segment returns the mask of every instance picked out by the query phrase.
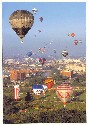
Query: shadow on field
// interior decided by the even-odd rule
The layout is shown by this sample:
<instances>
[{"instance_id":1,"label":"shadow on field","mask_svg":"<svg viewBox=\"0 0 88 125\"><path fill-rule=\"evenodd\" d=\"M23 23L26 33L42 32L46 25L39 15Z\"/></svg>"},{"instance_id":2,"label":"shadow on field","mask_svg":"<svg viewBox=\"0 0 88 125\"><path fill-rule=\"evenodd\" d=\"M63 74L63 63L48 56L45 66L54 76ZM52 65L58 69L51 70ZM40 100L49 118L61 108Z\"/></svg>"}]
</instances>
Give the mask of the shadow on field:
<instances>
[{"instance_id":1,"label":"shadow on field","mask_svg":"<svg viewBox=\"0 0 88 125\"><path fill-rule=\"evenodd\" d=\"M44 96L38 99L40 100L50 96L51 95L47 95L45 96Z\"/></svg>"},{"instance_id":2,"label":"shadow on field","mask_svg":"<svg viewBox=\"0 0 88 125\"><path fill-rule=\"evenodd\" d=\"M84 93L84 89L83 91L77 92L74 93L75 98L77 96L79 96Z\"/></svg>"},{"instance_id":3,"label":"shadow on field","mask_svg":"<svg viewBox=\"0 0 88 125\"><path fill-rule=\"evenodd\" d=\"M29 123L86 123L86 111L82 111L77 109L73 110L69 110L65 108L59 109L60 110L51 109L47 109L43 107L45 106L42 106L42 105L38 108L44 108L42 109L43 110L36 109L32 111L29 110L32 109L35 104L35 106L38 104L33 103L33 105L31 105L31 101L25 101L24 103L20 101L19 103L15 101L11 98L7 96L3 96L4 103L3 104L3 124L12 124ZM73 99L76 99L76 102L78 98L79 100L79 94L80 96L83 92L81 90L81 92L74 93L74 96L76 93L76 97ZM21 110L22 108L22 110L27 109L27 112L23 113L20 113L19 110ZM45 98L51 95L47 95L44 97L38 98L40 99ZM36 102L36 103L40 103L38 102L40 101Z\"/></svg>"},{"instance_id":4,"label":"shadow on field","mask_svg":"<svg viewBox=\"0 0 88 125\"><path fill-rule=\"evenodd\" d=\"M84 111L70 110L64 109L60 109L62 110L59 110L51 112L46 112L40 113L39 120L40 121L36 120L38 119L34 120L34 122L47 123L86 123L86 112Z\"/></svg>"},{"instance_id":5,"label":"shadow on field","mask_svg":"<svg viewBox=\"0 0 88 125\"><path fill-rule=\"evenodd\" d=\"M65 108L58 110L57 111L53 110L54 111L39 112L40 113L30 115L26 113L27 114L21 114L23 115L19 114L22 115L13 119L7 119L9 120L5 119L2 121L6 124L10 123L8 124L23 123L86 123L86 111L81 111L73 110L63 109Z\"/></svg>"}]
</instances>

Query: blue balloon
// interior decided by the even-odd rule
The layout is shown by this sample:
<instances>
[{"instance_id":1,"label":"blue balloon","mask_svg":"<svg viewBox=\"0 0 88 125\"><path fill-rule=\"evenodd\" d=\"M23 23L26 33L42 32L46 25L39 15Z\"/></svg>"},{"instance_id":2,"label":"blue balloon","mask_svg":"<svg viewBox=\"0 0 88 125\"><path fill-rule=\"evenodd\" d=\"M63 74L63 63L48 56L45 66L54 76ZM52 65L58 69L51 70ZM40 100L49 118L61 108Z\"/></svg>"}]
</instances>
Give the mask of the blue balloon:
<instances>
[{"instance_id":1,"label":"blue balloon","mask_svg":"<svg viewBox=\"0 0 88 125\"><path fill-rule=\"evenodd\" d=\"M26 54L29 58L32 54L32 52L29 52Z\"/></svg>"}]
</instances>

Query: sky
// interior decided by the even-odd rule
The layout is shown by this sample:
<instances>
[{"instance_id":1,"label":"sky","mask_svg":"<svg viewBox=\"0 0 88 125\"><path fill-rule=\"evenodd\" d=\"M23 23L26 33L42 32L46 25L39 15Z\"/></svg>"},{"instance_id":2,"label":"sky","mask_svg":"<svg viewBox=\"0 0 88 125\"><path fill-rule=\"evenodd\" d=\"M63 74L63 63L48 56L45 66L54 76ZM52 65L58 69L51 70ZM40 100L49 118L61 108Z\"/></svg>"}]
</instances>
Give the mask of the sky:
<instances>
[{"instance_id":1,"label":"sky","mask_svg":"<svg viewBox=\"0 0 88 125\"><path fill-rule=\"evenodd\" d=\"M3 2L2 7L2 37L3 55L4 57L8 56L8 57L20 55L22 56L26 56L26 53L32 50L33 52L37 54L37 56L41 56L42 57L51 55L56 56L58 57L56 58L60 58L62 57L61 54L62 50L67 50L69 54L69 57L73 57L86 56L86 3L84 2L21 2ZM22 43L21 44L20 39L16 34L11 27L9 23L9 18L12 13L17 10L27 10L31 13L33 8L37 8L38 10L39 11L35 14L34 15L34 23L31 29L27 34L24 39L24 43ZM38 49L45 46L47 43L46 52L42 54L38 52ZM82 43L79 43L76 47L74 44L74 40L82 40ZM72 33L73 32L77 35L73 38L68 36L68 33ZM42 16L43 18L43 22L40 22L39 18ZM40 33L37 31L39 30L43 31ZM54 50L55 48L56 52L56 55L55 55ZM36 38L35 36L36 34Z\"/></svg>"}]
</instances>

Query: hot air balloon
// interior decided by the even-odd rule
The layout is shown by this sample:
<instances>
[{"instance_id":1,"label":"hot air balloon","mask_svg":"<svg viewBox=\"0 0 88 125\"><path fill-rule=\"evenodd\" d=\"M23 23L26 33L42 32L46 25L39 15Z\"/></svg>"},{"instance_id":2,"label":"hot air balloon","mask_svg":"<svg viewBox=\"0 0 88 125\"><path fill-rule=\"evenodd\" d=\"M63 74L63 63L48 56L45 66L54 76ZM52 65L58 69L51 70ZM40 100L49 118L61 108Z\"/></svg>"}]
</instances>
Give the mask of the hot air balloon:
<instances>
[{"instance_id":1,"label":"hot air balloon","mask_svg":"<svg viewBox=\"0 0 88 125\"><path fill-rule=\"evenodd\" d=\"M19 85L15 85L14 88L14 98L16 101L20 99L20 90Z\"/></svg>"},{"instance_id":2,"label":"hot air balloon","mask_svg":"<svg viewBox=\"0 0 88 125\"><path fill-rule=\"evenodd\" d=\"M75 33L68 33L68 36L75 37Z\"/></svg>"},{"instance_id":3,"label":"hot air balloon","mask_svg":"<svg viewBox=\"0 0 88 125\"><path fill-rule=\"evenodd\" d=\"M44 53L46 51L45 48L39 48L39 52Z\"/></svg>"},{"instance_id":4,"label":"hot air balloon","mask_svg":"<svg viewBox=\"0 0 88 125\"><path fill-rule=\"evenodd\" d=\"M64 103L64 108L66 105L66 103L70 97L73 91L73 89L68 83L64 83L60 85L59 85L56 90L56 94L60 100Z\"/></svg>"},{"instance_id":5,"label":"hot air balloon","mask_svg":"<svg viewBox=\"0 0 88 125\"><path fill-rule=\"evenodd\" d=\"M43 17L41 17L39 18L41 22L43 21Z\"/></svg>"},{"instance_id":6,"label":"hot air balloon","mask_svg":"<svg viewBox=\"0 0 88 125\"><path fill-rule=\"evenodd\" d=\"M70 33L68 33L68 36L70 36Z\"/></svg>"},{"instance_id":7,"label":"hot air balloon","mask_svg":"<svg viewBox=\"0 0 88 125\"><path fill-rule=\"evenodd\" d=\"M56 50L54 48L54 53L56 53Z\"/></svg>"},{"instance_id":8,"label":"hot air balloon","mask_svg":"<svg viewBox=\"0 0 88 125\"><path fill-rule=\"evenodd\" d=\"M40 95L44 90L43 86L40 84L35 84L32 86L32 90L36 95Z\"/></svg>"},{"instance_id":9,"label":"hot air balloon","mask_svg":"<svg viewBox=\"0 0 88 125\"><path fill-rule=\"evenodd\" d=\"M40 34L41 31L42 30L38 30Z\"/></svg>"},{"instance_id":10,"label":"hot air balloon","mask_svg":"<svg viewBox=\"0 0 88 125\"><path fill-rule=\"evenodd\" d=\"M33 10L32 8L32 11L35 15L37 13L38 9L34 8Z\"/></svg>"},{"instance_id":11,"label":"hot air balloon","mask_svg":"<svg viewBox=\"0 0 88 125\"><path fill-rule=\"evenodd\" d=\"M31 52L29 52L26 54L29 58L32 54L32 50Z\"/></svg>"},{"instance_id":12,"label":"hot air balloon","mask_svg":"<svg viewBox=\"0 0 88 125\"><path fill-rule=\"evenodd\" d=\"M9 22L12 28L20 38L21 40L22 43L23 41L23 39L28 32L31 28L32 27L34 22L34 18L33 14L26 10L18 10L16 11L15 11L10 15Z\"/></svg>"},{"instance_id":13,"label":"hot air balloon","mask_svg":"<svg viewBox=\"0 0 88 125\"><path fill-rule=\"evenodd\" d=\"M43 65L46 61L46 59L44 58L39 58L39 62Z\"/></svg>"},{"instance_id":14,"label":"hot air balloon","mask_svg":"<svg viewBox=\"0 0 88 125\"><path fill-rule=\"evenodd\" d=\"M75 35L75 33L71 33L71 36L74 37Z\"/></svg>"},{"instance_id":15,"label":"hot air balloon","mask_svg":"<svg viewBox=\"0 0 88 125\"><path fill-rule=\"evenodd\" d=\"M51 89L54 84L54 81L51 77L47 77L44 81L44 82L46 85L48 89Z\"/></svg>"},{"instance_id":16,"label":"hot air balloon","mask_svg":"<svg viewBox=\"0 0 88 125\"><path fill-rule=\"evenodd\" d=\"M74 44L77 45L78 44L78 40L74 40Z\"/></svg>"},{"instance_id":17,"label":"hot air balloon","mask_svg":"<svg viewBox=\"0 0 88 125\"><path fill-rule=\"evenodd\" d=\"M62 54L65 58L68 54L69 53L65 50L64 51L63 49Z\"/></svg>"},{"instance_id":18,"label":"hot air balloon","mask_svg":"<svg viewBox=\"0 0 88 125\"><path fill-rule=\"evenodd\" d=\"M77 41L80 43L82 43L82 40Z\"/></svg>"}]
</instances>

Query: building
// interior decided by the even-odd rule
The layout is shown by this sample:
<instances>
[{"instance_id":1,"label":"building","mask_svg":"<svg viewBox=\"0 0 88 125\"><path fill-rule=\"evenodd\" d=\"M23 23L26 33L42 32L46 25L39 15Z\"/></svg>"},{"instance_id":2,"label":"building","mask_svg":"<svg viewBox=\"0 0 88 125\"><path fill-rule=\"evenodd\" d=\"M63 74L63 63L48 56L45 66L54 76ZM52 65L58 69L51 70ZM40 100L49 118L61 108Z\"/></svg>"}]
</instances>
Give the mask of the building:
<instances>
[{"instance_id":1,"label":"building","mask_svg":"<svg viewBox=\"0 0 88 125\"><path fill-rule=\"evenodd\" d=\"M11 81L16 80L16 81L19 80L24 80L26 76L26 73L24 71L16 70L11 70L10 73L10 79Z\"/></svg>"},{"instance_id":2,"label":"building","mask_svg":"<svg viewBox=\"0 0 88 125\"><path fill-rule=\"evenodd\" d=\"M75 72L79 73L79 74L87 72L86 71L86 65L84 64L78 64L80 65L76 64L70 64L66 65L65 69L73 70L74 72L75 74Z\"/></svg>"},{"instance_id":3,"label":"building","mask_svg":"<svg viewBox=\"0 0 88 125\"><path fill-rule=\"evenodd\" d=\"M65 70L63 70L59 73L63 76L65 76L71 78L73 77L73 71Z\"/></svg>"},{"instance_id":4,"label":"building","mask_svg":"<svg viewBox=\"0 0 88 125\"><path fill-rule=\"evenodd\" d=\"M30 69L29 70L23 69L18 69L20 70L15 69L13 70L8 71L10 72L10 79L11 81L16 80L16 81L19 80L23 80L28 76L29 76L30 73L34 73L38 72L38 70L34 70Z\"/></svg>"}]
</instances>

